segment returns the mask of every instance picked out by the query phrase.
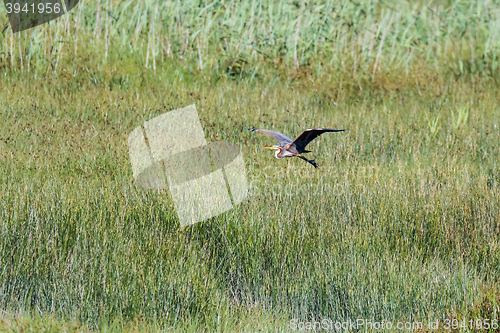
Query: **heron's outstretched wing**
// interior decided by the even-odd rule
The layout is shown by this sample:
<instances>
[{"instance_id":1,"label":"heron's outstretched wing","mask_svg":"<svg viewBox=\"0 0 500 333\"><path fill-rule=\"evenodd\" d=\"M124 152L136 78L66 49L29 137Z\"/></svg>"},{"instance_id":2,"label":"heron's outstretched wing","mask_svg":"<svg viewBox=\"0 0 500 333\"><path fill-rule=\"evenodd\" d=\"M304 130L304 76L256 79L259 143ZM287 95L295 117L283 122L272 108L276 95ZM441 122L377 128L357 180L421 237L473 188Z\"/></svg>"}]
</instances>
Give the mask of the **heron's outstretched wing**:
<instances>
[{"instance_id":1,"label":"heron's outstretched wing","mask_svg":"<svg viewBox=\"0 0 500 333\"><path fill-rule=\"evenodd\" d=\"M266 134L272 137L277 140L280 144L282 146L284 146L293 142L293 139L281 133L275 131L262 129L248 128L245 127L245 129L253 131L255 131Z\"/></svg>"},{"instance_id":2,"label":"heron's outstretched wing","mask_svg":"<svg viewBox=\"0 0 500 333\"><path fill-rule=\"evenodd\" d=\"M338 132L345 131L347 130L332 129L320 128L317 128L313 129L308 129L306 130L292 142L292 145L295 144L296 148L299 153L303 153L305 149L306 146L317 137L326 132Z\"/></svg>"}]
</instances>

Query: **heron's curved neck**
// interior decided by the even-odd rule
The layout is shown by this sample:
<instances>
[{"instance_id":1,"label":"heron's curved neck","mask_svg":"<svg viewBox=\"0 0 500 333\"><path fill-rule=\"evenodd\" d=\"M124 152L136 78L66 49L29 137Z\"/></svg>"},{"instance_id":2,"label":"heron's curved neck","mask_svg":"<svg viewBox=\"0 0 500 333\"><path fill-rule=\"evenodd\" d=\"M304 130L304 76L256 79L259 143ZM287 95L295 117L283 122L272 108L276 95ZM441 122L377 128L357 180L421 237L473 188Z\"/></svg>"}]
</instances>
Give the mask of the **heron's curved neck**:
<instances>
[{"instance_id":1,"label":"heron's curved neck","mask_svg":"<svg viewBox=\"0 0 500 333\"><path fill-rule=\"evenodd\" d=\"M281 157L281 153L283 152L283 148L282 147L278 147L278 149L276 149L275 156L278 159L282 158Z\"/></svg>"}]
</instances>

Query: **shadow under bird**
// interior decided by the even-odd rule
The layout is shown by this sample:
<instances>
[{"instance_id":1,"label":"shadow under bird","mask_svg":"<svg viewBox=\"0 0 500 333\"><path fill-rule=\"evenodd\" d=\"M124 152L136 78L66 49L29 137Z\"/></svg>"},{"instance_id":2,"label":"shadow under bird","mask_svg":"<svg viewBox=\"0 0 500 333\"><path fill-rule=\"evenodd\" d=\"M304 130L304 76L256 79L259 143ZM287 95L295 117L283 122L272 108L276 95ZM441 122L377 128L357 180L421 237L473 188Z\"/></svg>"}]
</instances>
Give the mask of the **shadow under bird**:
<instances>
[{"instance_id":1,"label":"shadow under bird","mask_svg":"<svg viewBox=\"0 0 500 333\"><path fill-rule=\"evenodd\" d=\"M266 134L272 137L279 142L279 145L268 146L263 148L276 150L275 156L278 160L287 157L298 157L313 165L316 169L318 166L314 160L309 160L300 154L312 152L311 151L305 150L306 146L317 137L326 132L336 132L349 131L342 129L332 129L322 128L308 129L306 130L294 140L287 136L279 132L263 129L249 128L245 127L245 129Z\"/></svg>"}]
</instances>

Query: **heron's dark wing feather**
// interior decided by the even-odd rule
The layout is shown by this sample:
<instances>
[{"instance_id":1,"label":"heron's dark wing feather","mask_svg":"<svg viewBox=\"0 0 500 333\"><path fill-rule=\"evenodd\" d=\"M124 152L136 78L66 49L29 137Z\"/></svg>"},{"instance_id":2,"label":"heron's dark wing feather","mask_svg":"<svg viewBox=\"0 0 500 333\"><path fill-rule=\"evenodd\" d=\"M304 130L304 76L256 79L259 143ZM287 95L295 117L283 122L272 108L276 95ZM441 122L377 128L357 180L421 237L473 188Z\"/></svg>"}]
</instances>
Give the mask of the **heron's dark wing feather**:
<instances>
[{"instance_id":1,"label":"heron's dark wing feather","mask_svg":"<svg viewBox=\"0 0 500 333\"><path fill-rule=\"evenodd\" d=\"M333 129L320 128L317 128L313 129L308 129L306 130L292 142L292 146L294 143L296 148L299 153L303 153L304 151L306 146L317 137L326 132L338 132L345 131L347 130Z\"/></svg>"},{"instance_id":2,"label":"heron's dark wing feather","mask_svg":"<svg viewBox=\"0 0 500 333\"><path fill-rule=\"evenodd\" d=\"M281 146L284 146L293 142L293 139L281 133L275 131L263 129L247 128L245 126L245 129L255 131L266 134L272 137L279 142Z\"/></svg>"}]
</instances>

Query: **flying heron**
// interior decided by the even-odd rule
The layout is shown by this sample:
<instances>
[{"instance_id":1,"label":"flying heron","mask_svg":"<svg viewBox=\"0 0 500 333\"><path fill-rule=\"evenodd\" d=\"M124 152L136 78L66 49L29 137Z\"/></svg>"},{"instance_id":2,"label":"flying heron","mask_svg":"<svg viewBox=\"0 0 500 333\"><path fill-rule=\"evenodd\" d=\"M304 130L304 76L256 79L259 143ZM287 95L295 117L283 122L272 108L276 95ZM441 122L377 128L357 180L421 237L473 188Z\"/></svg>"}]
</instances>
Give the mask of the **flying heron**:
<instances>
[{"instance_id":1,"label":"flying heron","mask_svg":"<svg viewBox=\"0 0 500 333\"><path fill-rule=\"evenodd\" d=\"M306 146L317 137L326 132L336 132L347 131L347 130L319 128L305 130L303 133L294 140L283 134L275 131L263 129L249 128L245 127L245 129L266 134L272 137L278 141L279 145L268 146L263 148L276 150L275 156L278 160L287 157L298 157L313 165L316 169L318 166L314 160L309 160L300 154L311 152L305 149Z\"/></svg>"}]
</instances>

